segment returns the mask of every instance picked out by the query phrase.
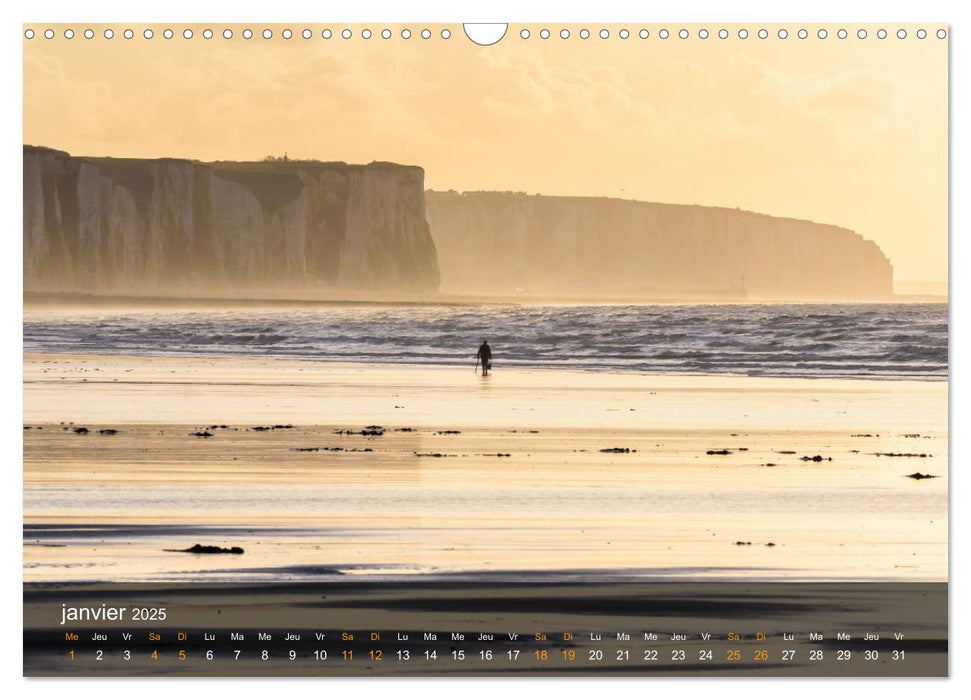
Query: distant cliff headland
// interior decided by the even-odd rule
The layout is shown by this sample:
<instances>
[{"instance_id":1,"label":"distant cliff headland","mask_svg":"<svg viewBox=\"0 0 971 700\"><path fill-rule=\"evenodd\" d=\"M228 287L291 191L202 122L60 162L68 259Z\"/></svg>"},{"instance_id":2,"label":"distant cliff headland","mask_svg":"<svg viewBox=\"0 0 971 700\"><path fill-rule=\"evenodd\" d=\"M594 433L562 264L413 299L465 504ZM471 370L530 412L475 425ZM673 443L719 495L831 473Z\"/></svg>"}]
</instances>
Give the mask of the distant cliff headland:
<instances>
[{"instance_id":1,"label":"distant cliff headland","mask_svg":"<svg viewBox=\"0 0 971 700\"><path fill-rule=\"evenodd\" d=\"M661 204L594 197L555 197L506 192L424 192L424 171L419 167L377 162L366 165L311 161L203 162L173 159L130 159L78 157L43 147L23 146L23 264L25 293L318 299L441 295L522 299L657 300L880 300L892 298L893 270L878 245L844 228L726 208Z\"/></svg>"},{"instance_id":2,"label":"distant cliff headland","mask_svg":"<svg viewBox=\"0 0 971 700\"><path fill-rule=\"evenodd\" d=\"M436 243L444 293L519 294L542 296L643 299L880 300L892 298L893 272L889 260L875 243L841 227L726 208L662 204L596 197L557 197L508 192L426 192L426 213Z\"/></svg>"},{"instance_id":3,"label":"distant cliff headland","mask_svg":"<svg viewBox=\"0 0 971 700\"><path fill-rule=\"evenodd\" d=\"M304 297L343 292L424 292L437 290L439 280L436 251L424 216L423 169L389 163L362 165L300 161L205 163L173 159L128 159L76 157L48 148L23 146L24 257L24 291L148 295L293 295Z\"/></svg>"}]
</instances>

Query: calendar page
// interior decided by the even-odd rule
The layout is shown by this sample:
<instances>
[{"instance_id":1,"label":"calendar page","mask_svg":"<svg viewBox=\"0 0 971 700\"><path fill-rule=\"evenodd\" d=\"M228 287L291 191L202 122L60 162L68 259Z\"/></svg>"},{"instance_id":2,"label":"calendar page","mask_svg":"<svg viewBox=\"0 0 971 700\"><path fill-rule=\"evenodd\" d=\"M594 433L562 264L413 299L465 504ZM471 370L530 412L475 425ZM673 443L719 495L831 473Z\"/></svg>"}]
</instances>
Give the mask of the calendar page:
<instances>
[{"instance_id":1,"label":"calendar page","mask_svg":"<svg viewBox=\"0 0 971 700\"><path fill-rule=\"evenodd\" d=\"M530 676L936 677L948 675L948 25L944 23L345 23L25 23L23 27L23 674L27 676Z\"/></svg>"}]
</instances>

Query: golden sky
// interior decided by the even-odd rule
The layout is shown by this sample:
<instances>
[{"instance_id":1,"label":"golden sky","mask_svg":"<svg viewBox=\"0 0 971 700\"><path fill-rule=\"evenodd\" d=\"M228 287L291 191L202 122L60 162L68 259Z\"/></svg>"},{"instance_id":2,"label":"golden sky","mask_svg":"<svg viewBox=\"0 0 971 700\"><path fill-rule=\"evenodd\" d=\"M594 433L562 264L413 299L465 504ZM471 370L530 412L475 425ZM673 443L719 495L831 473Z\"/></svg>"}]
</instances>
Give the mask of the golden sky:
<instances>
[{"instance_id":1,"label":"golden sky","mask_svg":"<svg viewBox=\"0 0 971 700\"><path fill-rule=\"evenodd\" d=\"M57 38L24 39L24 143L55 147L79 155L252 160L271 154L352 162L391 161L424 166L429 189L512 190L565 195L601 195L662 202L727 206L845 226L878 243L894 264L896 280L947 280L947 41L935 38L936 25L927 25L928 38L918 40L911 25L906 39L876 37L877 25L851 25L849 38L838 40L836 25L811 25L808 39L799 39L793 24L785 41L776 37L778 25L751 25L748 39L739 39L732 24L730 39L696 38L700 25L687 25L692 37L659 39L660 26L636 24L627 40L616 38L620 25L610 25L611 39L578 37L582 25L569 25L570 37L539 38L540 25L513 25L497 46L477 47L453 24L451 39L419 38L420 25L411 25L412 38L400 39L402 25L372 25L368 41L358 37L364 25L335 25L333 39L321 39L322 25L310 25L314 38L281 38L282 25L272 26L273 38L240 38L244 25L229 25L235 37L202 38L202 25L192 25L193 39L181 38L185 25L171 25L176 36L166 41L158 24L152 40L141 38L145 25L135 25L135 38L126 41L118 24L112 40L102 39L103 25L90 25L96 37L65 39L56 24ZM350 41L338 37L344 26L355 32ZM767 40L755 36L758 26L770 30ZM866 26L868 39L856 39L858 27ZM391 40L378 36L385 26L394 32ZM637 35L642 25L651 33L646 41ZM815 37L820 26L829 31L826 40ZM527 41L518 36L524 26L532 33Z\"/></svg>"}]
</instances>

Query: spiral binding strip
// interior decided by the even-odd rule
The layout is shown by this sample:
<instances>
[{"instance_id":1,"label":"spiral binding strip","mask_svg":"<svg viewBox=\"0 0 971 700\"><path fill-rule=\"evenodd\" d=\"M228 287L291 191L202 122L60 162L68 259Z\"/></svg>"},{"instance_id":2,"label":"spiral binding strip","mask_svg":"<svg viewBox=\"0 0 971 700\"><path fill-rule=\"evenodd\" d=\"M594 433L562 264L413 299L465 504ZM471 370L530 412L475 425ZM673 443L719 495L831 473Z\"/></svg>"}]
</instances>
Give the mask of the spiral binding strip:
<instances>
[{"instance_id":1,"label":"spiral binding strip","mask_svg":"<svg viewBox=\"0 0 971 700\"><path fill-rule=\"evenodd\" d=\"M572 25L568 27L523 27L507 34L524 41L611 39L667 40L672 39L766 40L771 39L823 40L870 39L884 40L889 38L922 40L932 37L943 39L949 37L946 27L933 28L839 27L835 28L798 26L792 28L775 26L771 28L728 25L710 28L698 26L630 28L618 25L578 28ZM449 40L461 33L448 26L430 26L415 28L397 26L374 29L368 26L319 27L315 29L277 25L257 28L233 26L224 28L179 26L175 27L125 27L119 30L111 27L77 29L61 25L43 28L25 27L24 36L28 41L36 38L72 40L80 36L87 40L99 39L110 40L120 36L127 40L141 39L148 41L160 39L205 40L275 40L350 39L365 40Z\"/></svg>"}]
</instances>

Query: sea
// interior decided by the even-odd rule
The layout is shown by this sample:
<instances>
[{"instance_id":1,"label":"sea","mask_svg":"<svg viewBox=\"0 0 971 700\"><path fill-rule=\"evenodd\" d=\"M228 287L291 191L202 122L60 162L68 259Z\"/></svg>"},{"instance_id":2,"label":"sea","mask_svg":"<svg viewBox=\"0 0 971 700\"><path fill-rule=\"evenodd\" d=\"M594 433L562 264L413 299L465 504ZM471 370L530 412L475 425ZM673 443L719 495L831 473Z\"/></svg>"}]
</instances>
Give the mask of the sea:
<instances>
[{"instance_id":1,"label":"sea","mask_svg":"<svg viewBox=\"0 0 971 700\"><path fill-rule=\"evenodd\" d=\"M948 306L944 304L781 304L528 306L524 305L392 305L342 304L287 307L279 304L265 307L32 311L25 315L23 331L24 352L217 357L270 357L324 361L450 365L472 364L479 343L489 340L496 367L561 368L590 371L800 377L948 380Z\"/></svg>"},{"instance_id":2,"label":"sea","mask_svg":"<svg viewBox=\"0 0 971 700\"><path fill-rule=\"evenodd\" d=\"M505 580L711 579L734 580L947 580L948 434L947 430L948 308L942 304L767 304L592 306L327 304L292 306L251 306L28 310L23 325L24 351L44 353L24 387L24 403L35 417L24 429L24 579L30 581L323 581L348 577L501 577ZM180 358L260 358L261 372L272 372L272 359L468 367L469 372L421 372L443 378L441 387L401 383L385 398L378 383L365 390L302 379L280 372L281 387L236 374L228 385L206 369L180 377L158 376L96 380L84 354ZM774 382L783 388L741 390L697 390L710 382L655 392L605 376L604 390L590 391L574 376L554 388L503 384L502 368L562 368L589 373L681 374L923 381L859 382L848 390L810 381ZM70 400L117 403L132 421L104 422L73 414ZM199 404L211 407L210 423L164 422L149 407ZM225 415L233 406L263 414L275 407L286 414L277 431ZM387 403L389 431L377 437L358 432L377 417L346 399L345 393L368 407ZM496 375L488 381L472 373L475 351L484 338L493 348ZM211 557L184 553L193 544L241 547L246 554Z\"/></svg>"}]
</instances>

